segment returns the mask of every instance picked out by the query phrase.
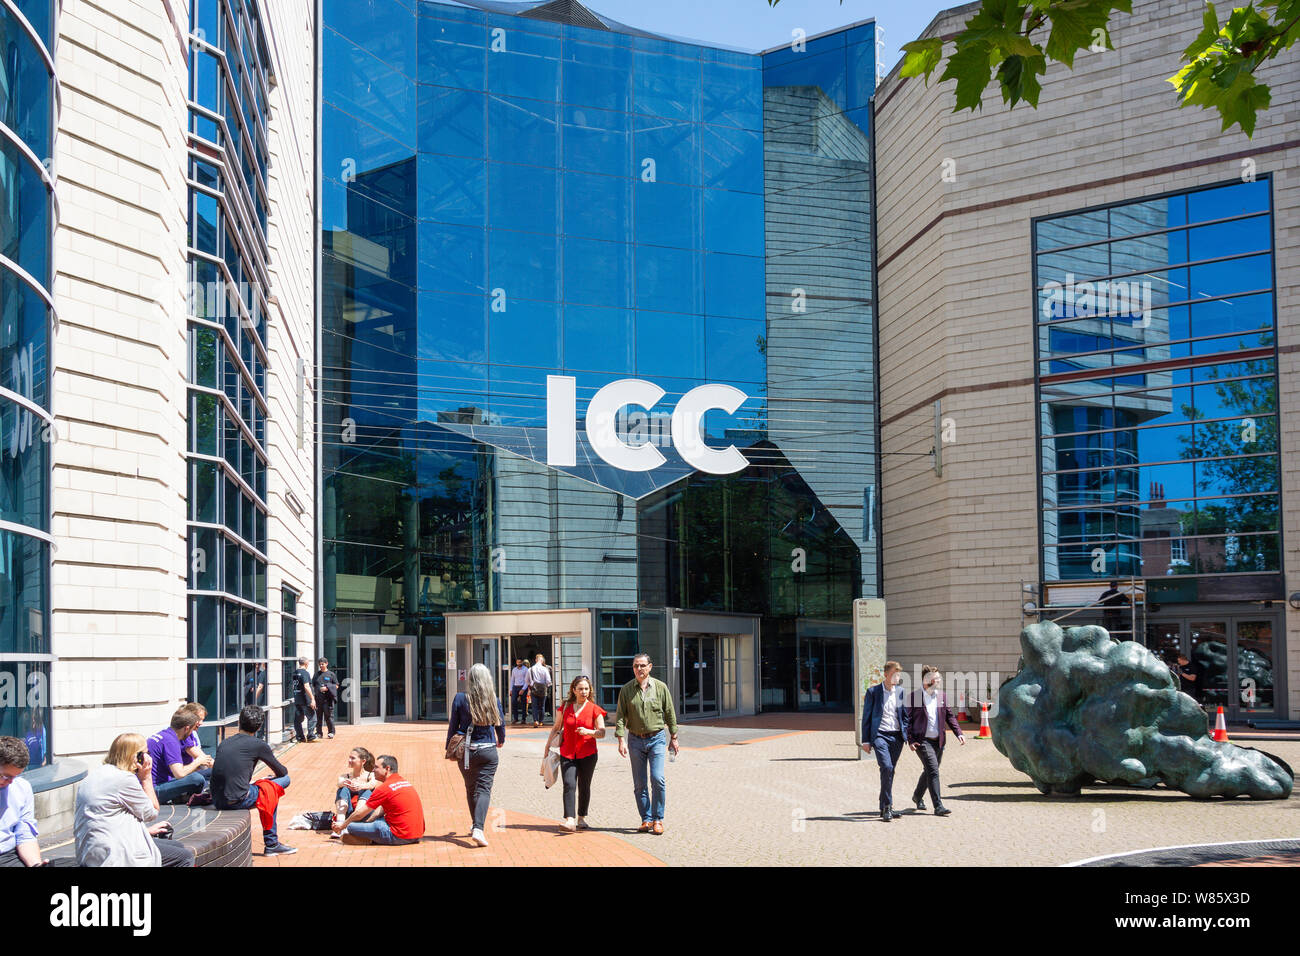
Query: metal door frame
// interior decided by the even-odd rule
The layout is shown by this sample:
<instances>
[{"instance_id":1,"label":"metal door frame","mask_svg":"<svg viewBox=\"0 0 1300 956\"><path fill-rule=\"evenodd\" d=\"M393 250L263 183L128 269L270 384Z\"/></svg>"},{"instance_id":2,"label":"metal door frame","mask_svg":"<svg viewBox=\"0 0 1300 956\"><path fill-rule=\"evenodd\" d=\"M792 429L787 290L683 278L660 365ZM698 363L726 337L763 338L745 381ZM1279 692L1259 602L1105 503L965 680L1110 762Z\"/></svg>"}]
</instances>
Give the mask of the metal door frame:
<instances>
[{"instance_id":1,"label":"metal door frame","mask_svg":"<svg viewBox=\"0 0 1300 956\"><path fill-rule=\"evenodd\" d=\"M415 678L413 666L415 662L415 637L408 635L358 635L352 635L349 657L352 675L356 676L358 686L350 702L351 724L413 721L413 711L418 710L418 702L414 696ZM361 673L360 662L363 649L380 650L379 687L379 716L361 717L359 681ZM403 718L385 716L388 709L387 690L387 657L384 651L400 649L404 652L406 714Z\"/></svg>"},{"instance_id":2,"label":"metal door frame","mask_svg":"<svg viewBox=\"0 0 1300 956\"><path fill-rule=\"evenodd\" d=\"M1227 647L1228 697L1224 706L1226 720L1240 722L1258 716L1270 719L1285 719L1288 709L1287 702L1286 667L1282 665L1286 658L1285 614L1278 608L1260 608L1254 611L1237 605L1207 605L1187 610L1179 609L1148 614L1146 626L1168 627L1174 624L1179 626L1181 651L1191 659L1191 622L1223 622ZM1269 619L1273 627L1273 687L1273 706L1271 711L1244 710L1238 673L1238 622Z\"/></svg>"},{"instance_id":3,"label":"metal door frame","mask_svg":"<svg viewBox=\"0 0 1300 956\"><path fill-rule=\"evenodd\" d=\"M681 716L685 719L701 719L722 716L721 697L721 669L719 665L721 636L717 634L690 633L679 636L683 646L682 658L683 664L682 668L681 699L683 712ZM706 712L703 708L705 697L702 684L699 690L699 710L688 710L686 687L685 647L688 642L697 642L697 664L703 660L702 645L705 640L713 641L714 651L713 681L714 685L714 708Z\"/></svg>"}]
</instances>

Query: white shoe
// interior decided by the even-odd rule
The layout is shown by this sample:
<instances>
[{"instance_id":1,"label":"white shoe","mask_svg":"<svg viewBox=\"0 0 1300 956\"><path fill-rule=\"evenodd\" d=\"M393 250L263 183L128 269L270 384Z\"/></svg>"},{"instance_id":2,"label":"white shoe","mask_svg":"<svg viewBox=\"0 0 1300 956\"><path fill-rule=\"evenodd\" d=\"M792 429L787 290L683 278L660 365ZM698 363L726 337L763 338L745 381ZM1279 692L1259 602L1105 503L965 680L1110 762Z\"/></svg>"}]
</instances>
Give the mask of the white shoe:
<instances>
[{"instance_id":1,"label":"white shoe","mask_svg":"<svg viewBox=\"0 0 1300 956\"><path fill-rule=\"evenodd\" d=\"M576 823L576 829L581 830L585 830L590 828L584 817L578 816Z\"/></svg>"},{"instance_id":2,"label":"white shoe","mask_svg":"<svg viewBox=\"0 0 1300 956\"><path fill-rule=\"evenodd\" d=\"M574 818L566 818L560 826L565 830L571 832L575 832L577 828L577 825Z\"/></svg>"},{"instance_id":3,"label":"white shoe","mask_svg":"<svg viewBox=\"0 0 1300 956\"><path fill-rule=\"evenodd\" d=\"M474 829L471 834L471 839L477 846L484 847L488 846L488 842L483 832L478 829Z\"/></svg>"}]
</instances>

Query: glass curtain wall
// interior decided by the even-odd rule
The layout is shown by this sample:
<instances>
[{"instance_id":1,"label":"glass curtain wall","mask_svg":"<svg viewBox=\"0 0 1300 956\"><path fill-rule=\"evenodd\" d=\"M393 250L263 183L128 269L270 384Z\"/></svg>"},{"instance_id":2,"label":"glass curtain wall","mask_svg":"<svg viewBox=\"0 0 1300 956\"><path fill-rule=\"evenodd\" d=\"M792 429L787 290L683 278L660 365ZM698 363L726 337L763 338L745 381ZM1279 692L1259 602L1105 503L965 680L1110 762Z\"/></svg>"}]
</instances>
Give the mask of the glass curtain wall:
<instances>
[{"instance_id":1,"label":"glass curtain wall","mask_svg":"<svg viewBox=\"0 0 1300 956\"><path fill-rule=\"evenodd\" d=\"M54 428L50 402L51 348L53 338L52 241L56 220L51 158L57 119L57 98L52 55L57 7L55 0L0 0L0 195L0 684L9 689L0 712L0 733L25 740L32 769L50 762L51 664L49 578L50 546L50 444Z\"/></svg>"},{"instance_id":2,"label":"glass curtain wall","mask_svg":"<svg viewBox=\"0 0 1300 956\"><path fill-rule=\"evenodd\" d=\"M1034 225L1043 526L1044 581L1083 581L1135 576L1147 580L1149 603L1278 599L1283 596L1279 489L1276 320L1273 280L1271 179L1258 179L1041 220Z\"/></svg>"},{"instance_id":3,"label":"glass curtain wall","mask_svg":"<svg viewBox=\"0 0 1300 956\"><path fill-rule=\"evenodd\" d=\"M325 5L322 170L323 354L322 383L323 609L326 655L344 664L353 635L385 633L418 637L422 717L444 715L446 688L434 685L450 611L597 608L611 682L645 638L646 611L669 601L668 564L701 583L671 598L765 614L772 590L764 564L752 580L723 582L731 540L762 540L806 525L817 576L833 565L845 579L806 585L857 597L862 569L825 528L843 528L827 509L807 504L801 526L790 496L849 495L838 487L813 490L768 438L770 398L762 57L642 35L593 15L581 26L478 6L369 0ZM632 448L653 444L668 460L660 469L634 474L604 464L584 441L578 466L547 465L547 377L574 379L576 430L583 436L587 402L607 384L626 377L651 381L666 393L653 408L620 410L614 430ZM710 410L701 423L709 445L743 448L749 467L721 483L695 478L673 448L669 418L682 395L704 383L732 385L747 397L733 414ZM687 481L698 524L655 510ZM671 520L671 540L655 541L650 526ZM762 527L740 528L754 513ZM861 480L851 502L861 511ZM833 613L848 621L848 602Z\"/></svg>"},{"instance_id":4,"label":"glass curtain wall","mask_svg":"<svg viewBox=\"0 0 1300 956\"><path fill-rule=\"evenodd\" d=\"M251 686L278 684L279 675L270 671L267 634L266 378L269 361L266 338L268 48L256 0L191 0L189 119L189 494L189 650L189 696L209 710L203 732L215 737L217 725L234 722Z\"/></svg>"}]
</instances>

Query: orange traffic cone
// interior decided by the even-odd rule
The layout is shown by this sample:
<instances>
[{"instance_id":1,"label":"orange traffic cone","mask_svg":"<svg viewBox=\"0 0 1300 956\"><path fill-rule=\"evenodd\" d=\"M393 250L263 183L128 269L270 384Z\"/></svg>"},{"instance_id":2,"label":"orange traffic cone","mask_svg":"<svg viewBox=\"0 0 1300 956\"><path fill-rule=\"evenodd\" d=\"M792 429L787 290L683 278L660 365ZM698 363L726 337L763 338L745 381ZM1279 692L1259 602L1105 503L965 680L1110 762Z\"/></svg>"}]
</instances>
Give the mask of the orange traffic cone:
<instances>
[{"instance_id":1,"label":"orange traffic cone","mask_svg":"<svg viewBox=\"0 0 1300 956\"><path fill-rule=\"evenodd\" d=\"M989 703L981 703L981 723L978 735L975 739L991 739L991 729L989 721Z\"/></svg>"},{"instance_id":2,"label":"orange traffic cone","mask_svg":"<svg viewBox=\"0 0 1300 956\"><path fill-rule=\"evenodd\" d=\"M1212 736L1213 740L1219 742L1228 742L1229 738L1227 733L1223 706L1219 705L1217 710L1215 727Z\"/></svg>"}]
</instances>

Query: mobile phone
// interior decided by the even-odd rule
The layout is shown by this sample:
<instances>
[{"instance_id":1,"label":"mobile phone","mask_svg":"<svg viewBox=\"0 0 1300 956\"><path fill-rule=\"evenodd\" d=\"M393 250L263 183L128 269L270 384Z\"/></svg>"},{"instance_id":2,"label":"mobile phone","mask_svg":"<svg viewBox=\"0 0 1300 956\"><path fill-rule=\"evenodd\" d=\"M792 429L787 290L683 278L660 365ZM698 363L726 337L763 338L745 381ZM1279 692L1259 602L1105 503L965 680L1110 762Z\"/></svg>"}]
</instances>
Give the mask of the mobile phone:
<instances>
[{"instance_id":1,"label":"mobile phone","mask_svg":"<svg viewBox=\"0 0 1300 956\"><path fill-rule=\"evenodd\" d=\"M141 751L136 754L136 760L139 766L143 767L145 763L146 757L146 751Z\"/></svg>"}]
</instances>

